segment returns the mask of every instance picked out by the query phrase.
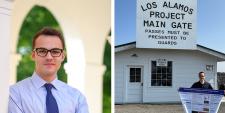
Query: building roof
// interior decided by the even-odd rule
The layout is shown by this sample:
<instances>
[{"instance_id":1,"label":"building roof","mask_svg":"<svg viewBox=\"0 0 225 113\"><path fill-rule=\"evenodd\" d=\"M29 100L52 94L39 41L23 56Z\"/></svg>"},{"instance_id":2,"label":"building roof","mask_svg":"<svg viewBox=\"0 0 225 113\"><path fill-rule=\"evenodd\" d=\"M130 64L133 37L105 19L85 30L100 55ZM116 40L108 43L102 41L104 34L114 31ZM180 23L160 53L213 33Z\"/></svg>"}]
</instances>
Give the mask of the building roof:
<instances>
[{"instance_id":1,"label":"building roof","mask_svg":"<svg viewBox=\"0 0 225 113\"><path fill-rule=\"evenodd\" d=\"M196 50L201 52L215 56L218 60L219 61L225 61L225 53L220 52L206 47L201 45L197 44L197 49L192 51L196 51ZM115 46L115 52L119 52L134 48L136 48L136 41L128 43ZM149 49L153 49L155 48L151 48Z\"/></svg>"}]
</instances>

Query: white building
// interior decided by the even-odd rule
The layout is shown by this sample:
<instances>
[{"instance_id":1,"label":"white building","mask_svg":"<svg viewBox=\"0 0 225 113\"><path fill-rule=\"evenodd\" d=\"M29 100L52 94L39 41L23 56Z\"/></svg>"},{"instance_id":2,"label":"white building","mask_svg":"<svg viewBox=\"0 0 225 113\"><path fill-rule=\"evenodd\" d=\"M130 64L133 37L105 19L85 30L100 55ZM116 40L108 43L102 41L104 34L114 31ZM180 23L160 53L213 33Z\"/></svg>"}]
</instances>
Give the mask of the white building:
<instances>
[{"instance_id":1,"label":"white building","mask_svg":"<svg viewBox=\"0 0 225 113\"><path fill-rule=\"evenodd\" d=\"M194 82L198 81L198 73L203 70L206 74L206 80L212 85L214 89L217 89L217 62L225 61L225 54L208 48L197 44L197 50L186 50L170 49L166 49L136 48L136 42L133 42L125 44L116 46L115 49L115 104L126 103L171 103L180 101L177 89L180 87L190 87Z\"/></svg>"}]
</instances>

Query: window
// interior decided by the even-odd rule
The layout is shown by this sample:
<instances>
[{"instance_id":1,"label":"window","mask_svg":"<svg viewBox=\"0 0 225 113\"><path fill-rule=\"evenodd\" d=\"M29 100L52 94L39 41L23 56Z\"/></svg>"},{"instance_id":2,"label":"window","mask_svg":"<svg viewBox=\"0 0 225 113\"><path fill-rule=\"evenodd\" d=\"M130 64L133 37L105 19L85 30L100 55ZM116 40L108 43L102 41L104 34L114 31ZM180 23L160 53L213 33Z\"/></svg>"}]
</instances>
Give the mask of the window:
<instances>
[{"instance_id":1,"label":"window","mask_svg":"<svg viewBox=\"0 0 225 113\"><path fill-rule=\"evenodd\" d=\"M141 82L141 68L130 68L130 80L128 81L133 82Z\"/></svg>"},{"instance_id":2,"label":"window","mask_svg":"<svg viewBox=\"0 0 225 113\"><path fill-rule=\"evenodd\" d=\"M151 64L151 86L172 86L172 61L167 61L167 66L157 66L156 61L152 61Z\"/></svg>"},{"instance_id":3,"label":"window","mask_svg":"<svg viewBox=\"0 0 225 113\"><path fill-rule=\"evenodd\" d=\"M213 65L206 65L206 70L209 71L213 71Z\"/></svg>"}]
</instances>

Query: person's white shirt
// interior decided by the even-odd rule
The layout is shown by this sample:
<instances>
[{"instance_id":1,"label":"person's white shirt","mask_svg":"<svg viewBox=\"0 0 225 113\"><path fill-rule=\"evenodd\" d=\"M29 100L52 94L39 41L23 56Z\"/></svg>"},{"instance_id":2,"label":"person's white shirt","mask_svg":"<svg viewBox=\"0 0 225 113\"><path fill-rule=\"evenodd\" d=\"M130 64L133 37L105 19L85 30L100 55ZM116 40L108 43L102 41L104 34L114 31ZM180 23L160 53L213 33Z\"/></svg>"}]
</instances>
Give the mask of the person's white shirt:
<instances>
[{"instance_id":1,"label":"person's white shirt","mask_svg":"<svg viewBox=\"0 0 225 113\"><path fill-rule=\"evenodd\" d=\"M32 76L25 79L21 81L10 87L10 93L8 109L8 113L47 113L46 110L46 96L47 92L44 86L46 82L34 72ZM85 96L79 91L76 89L71 87L63 82L59 81L57 78L50 83L53 84L54 88L52 89L52 93L58 105L59 113L88 113L88 107Z\"/></svg>"}]
</instances>

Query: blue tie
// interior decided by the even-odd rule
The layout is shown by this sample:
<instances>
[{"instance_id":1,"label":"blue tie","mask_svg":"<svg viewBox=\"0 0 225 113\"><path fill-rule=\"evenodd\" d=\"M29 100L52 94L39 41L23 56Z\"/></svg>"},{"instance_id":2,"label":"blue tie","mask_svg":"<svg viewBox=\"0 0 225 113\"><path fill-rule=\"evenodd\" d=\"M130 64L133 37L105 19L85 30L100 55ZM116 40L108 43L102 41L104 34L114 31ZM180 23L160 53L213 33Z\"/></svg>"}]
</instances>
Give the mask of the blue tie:
<instances>
[{"instance_id":1,"label":"blue tie","mask_svg":"<svg viewBox=\"0 0 225 113\"><path fill-rule=\"evenodd\" d=\"M52 94L51 90L54 86L51 84L46 83L45 85L44 85L47 91L46 100L46 105L47 113L59 113L57 103L53 95Z\"/></svg>"}]
</instances>

